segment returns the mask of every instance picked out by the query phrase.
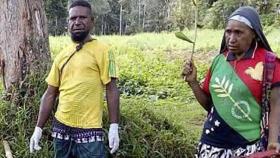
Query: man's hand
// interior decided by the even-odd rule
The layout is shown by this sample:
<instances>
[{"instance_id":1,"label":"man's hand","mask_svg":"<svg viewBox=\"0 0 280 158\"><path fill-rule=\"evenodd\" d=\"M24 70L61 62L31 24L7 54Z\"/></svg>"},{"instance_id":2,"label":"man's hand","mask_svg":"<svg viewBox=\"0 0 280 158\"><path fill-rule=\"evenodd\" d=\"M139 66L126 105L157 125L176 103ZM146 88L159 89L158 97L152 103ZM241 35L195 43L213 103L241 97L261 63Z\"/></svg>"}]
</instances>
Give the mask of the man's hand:
<instances>
[{"instance_id":1,"label":"man's hand","mask_svg":"<svg viewBox=\"0 0 280 158\"><path fill-rule=\"evenodd\" d=\"M112 154L116 152L119 146L120 139L119 138L118 129L118 125L117 123L114 123L110 124L110 125L108 137L109 141L109 146L111 149L110 153Z\"/></svg>"},{"instance_id":2,"label":"man's hand","mask_svg":"<svg viewBox=\"0 0 280 158\"><path fill-rule=\"evenodd\" d=\"M41 128L36 126L33 134L30 140L30 152L33 153L35 148L35 150L39 150L42 148L39 146L39 142L42 136L42 130Z\"/></svg>"}]
</instances>

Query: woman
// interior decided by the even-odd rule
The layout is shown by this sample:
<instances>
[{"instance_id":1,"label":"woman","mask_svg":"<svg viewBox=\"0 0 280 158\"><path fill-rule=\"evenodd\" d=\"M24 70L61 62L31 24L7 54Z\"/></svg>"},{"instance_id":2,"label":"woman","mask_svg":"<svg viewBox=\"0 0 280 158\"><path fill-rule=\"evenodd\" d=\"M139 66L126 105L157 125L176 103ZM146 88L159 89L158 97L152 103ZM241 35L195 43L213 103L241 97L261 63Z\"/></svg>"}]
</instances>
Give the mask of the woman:
<instances>
[{"instance_id":1,"label":"woman","mask_svg":"<svg viewBox=\"0 0 280 158\"><path fill-rule=\"evenodd\" d=\"M191 88L197 100L208 112L208 116L205 122L196 157L201 158L226 158L243 156L247 156L253 153L264 150L260 140L261 136L261 128L260 124L262 115L261 108L263 69L266 55L271 49L263 33L258 13L251 7L240 7L229 17L225 30L221 47L220 54L216 56L207 74L202 87L198 83L196 75L196 68L192 61L187 61L184 65L182 74L185 80ZM268 149L274 149L278 151L280 146L277 140L280 122L280 60L276 58L274 73L272 80L272 87L270 105L271 111L269 117L269 126Z\"/></svg>"}]
</instances>

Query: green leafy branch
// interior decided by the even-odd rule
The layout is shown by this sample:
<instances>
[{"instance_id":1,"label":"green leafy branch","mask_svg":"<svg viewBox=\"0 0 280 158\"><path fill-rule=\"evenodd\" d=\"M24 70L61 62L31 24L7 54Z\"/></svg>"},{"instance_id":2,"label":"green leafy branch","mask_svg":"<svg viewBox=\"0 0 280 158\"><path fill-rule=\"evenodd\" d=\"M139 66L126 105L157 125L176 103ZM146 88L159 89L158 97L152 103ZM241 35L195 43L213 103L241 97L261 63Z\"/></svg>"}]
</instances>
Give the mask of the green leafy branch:
<instances>
[{"instance_id":1,"label":"green leafy branch","mask_svg":"<svg viewBox=\"0 0 280 158\"><path fill-rule=\"evenodd\" d=\"M192 43L192 51L190 59L192 60L194 52L195 52L196 41L197 37L197 29L198 13L198 6L196 2L196 0L192 0L193 4L195 7L195 25L194 23L195 31L194 39L193 41L186 36L185 34L180 31L181 32L177 32L176 31L175 36L178 38L182 40L186 41L190 43Z\"/></svg>"}]
</instances>

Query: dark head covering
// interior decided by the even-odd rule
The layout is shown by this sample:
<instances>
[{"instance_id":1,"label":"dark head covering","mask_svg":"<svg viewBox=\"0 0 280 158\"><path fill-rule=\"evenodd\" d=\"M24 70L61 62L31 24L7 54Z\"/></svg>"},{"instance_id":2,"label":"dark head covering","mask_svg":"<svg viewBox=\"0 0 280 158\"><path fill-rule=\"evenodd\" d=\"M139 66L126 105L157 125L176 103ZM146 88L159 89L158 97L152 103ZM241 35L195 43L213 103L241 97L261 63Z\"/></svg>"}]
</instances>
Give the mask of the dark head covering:
<instances>
[{"instance_id":1,"label":"dark head covering","mask_svg":"<svg viewBox=\"0 0 280 158\"><path fill-rule=\"evenodd\" d=\"M249 6L244 6L239 8L232 13L228 19L236 15L239 15L244 17L249 20L253 28L253 29L257 36L258 45L261 47L262 47L269 51L272 51L268 42L267 41L267 40L263 33L262 28L260 21L259 15L255 9ZM225 36L224 34L221 45L220 53L224 53L222 52L226 49L226 45Z\"/></svg>"}]
</instances>

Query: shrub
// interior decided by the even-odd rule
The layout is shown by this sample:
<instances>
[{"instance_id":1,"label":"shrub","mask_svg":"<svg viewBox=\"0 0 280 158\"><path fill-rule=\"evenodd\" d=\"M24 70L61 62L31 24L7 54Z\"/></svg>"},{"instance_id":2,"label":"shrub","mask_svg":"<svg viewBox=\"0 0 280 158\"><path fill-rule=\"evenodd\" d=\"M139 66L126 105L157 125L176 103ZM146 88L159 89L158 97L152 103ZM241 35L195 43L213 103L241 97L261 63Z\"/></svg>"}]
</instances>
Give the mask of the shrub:
<instances>
[{"instance_id":1,"label":"shrub","mask_svg":"<svg viewBox=\"0 0 280 158\"><path fill-rule=\"evenodd\" d=\"M186 128L184 128L180 125L173 122L159 113L153 110L155 108L151 102L140 99L122 99L122 114L120 127L121 127L120 133L121 137L120 151L119 149L115 157L154 157L152 158L171 157L181 158L186 157L194 157L194 152L198 137L197 136L196 130L182 130ZM104 122L108 122L107 117L106 116ZM104 129L108 129L108 127Z\"/></svg>"}]
</instances>

